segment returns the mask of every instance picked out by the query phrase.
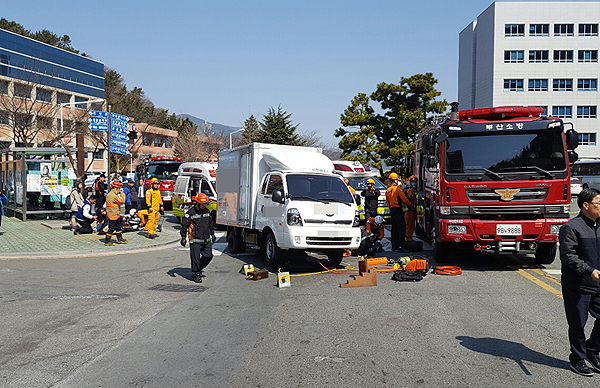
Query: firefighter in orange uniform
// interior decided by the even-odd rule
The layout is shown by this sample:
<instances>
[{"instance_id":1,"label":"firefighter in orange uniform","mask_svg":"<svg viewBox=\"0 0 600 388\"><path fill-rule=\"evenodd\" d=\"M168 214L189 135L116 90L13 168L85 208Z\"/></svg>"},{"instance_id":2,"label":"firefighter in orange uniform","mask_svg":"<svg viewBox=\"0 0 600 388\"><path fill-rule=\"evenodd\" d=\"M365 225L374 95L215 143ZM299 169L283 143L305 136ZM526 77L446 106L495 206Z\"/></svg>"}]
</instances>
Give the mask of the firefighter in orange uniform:
<instances>
[{"instance_id":1,"label":"firefighter in orange uniform","mask_svg":"<svg viewBox=\"0 0 600 388\"><path fill-rule=\"evenodd\" d=\"M105 246L113 246L116 244L111 241L113 234L117 236L117 243L121 244L123 243L127 243L128 240L122 237L122 228L120 206L125 203L125 194L124 194L119 181L113 181L110 186L111 188L110 192L107 194L105 203L108 220L108 230L105 237Z\"/></svg>"},{"instance_id":2,"label":"firefighter in orange uniform","mask_svg":"<svg viewBox=\"0 0 600 388\"><path fill-rule=\"evenodd\" d=\"M416 228L417 202L417 194L416 196L418 178L414 175L409 178L408 186L405 191L405 194L407 198L412 204L406 208L409 209L405 212L406 234L406 241L413 241L413 236Z\"/></svg>"},{"instance_id":3,"label":"firefighter in orange uniform","mask_svg":"<svg viewBox=\"0 0 600 388\"><path fill-rule=\"evenodd\" d=\"M148 220L145 228L148 232L148 238L153 239L157 237L156 231L159 218L159 213L164 213L163 203L159 188L159 182L157 178L152 178L151 183L151 189L146 190L146 203L148 207Z\"/></svg>"},{"instance_id":4,"label":"firefighter in orange uniform","mask_svg":"<svg viewBox=\"0 0 600 388\"><path fill-rule=\"evenodd\" d=\"M404 194L401 187L397 184L399 176L395 173L389 174L390 185L386 191L386 201L390 211L392 227L391 228L391 237L392 249L402 252L408 252L404 247L405 242L406 226L404 214L402 206L405 204L409 207L411 204Z\"/></svg>"}]
</instances>

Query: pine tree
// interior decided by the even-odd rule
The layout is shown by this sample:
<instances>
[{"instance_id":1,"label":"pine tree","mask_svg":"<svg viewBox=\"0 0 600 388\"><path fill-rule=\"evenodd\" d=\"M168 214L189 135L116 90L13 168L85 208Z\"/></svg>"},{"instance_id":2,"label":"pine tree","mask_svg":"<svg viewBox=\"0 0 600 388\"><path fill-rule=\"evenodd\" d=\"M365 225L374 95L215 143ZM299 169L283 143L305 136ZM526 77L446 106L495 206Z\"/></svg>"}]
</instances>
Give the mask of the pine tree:
<instances>
[{"instance_id":1,"label":"pine tree","mask_svg":"<svg viewBox=\"0 0 600 388\"><path fill-rule=\"evenodd\" d=\"M279 105L276 112L273 107L269 108L268 113L263 116L263 120L260 124L260 128L256 137L256 141L264 143L292 145L300 145L300 138L295 132L298 126L291 123L291 114L286 113Z\"/></svg>"}]
</instances>

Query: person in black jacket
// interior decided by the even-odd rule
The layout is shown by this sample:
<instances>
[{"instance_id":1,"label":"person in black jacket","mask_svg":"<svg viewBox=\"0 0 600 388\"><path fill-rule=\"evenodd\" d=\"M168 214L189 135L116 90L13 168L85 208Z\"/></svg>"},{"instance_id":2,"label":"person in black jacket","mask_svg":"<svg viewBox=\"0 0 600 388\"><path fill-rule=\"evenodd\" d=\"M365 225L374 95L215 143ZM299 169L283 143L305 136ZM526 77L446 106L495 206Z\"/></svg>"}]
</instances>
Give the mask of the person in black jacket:
<instances>
[{"instance_id":1,"label":"person in black jacket","mask_svg":"<svg viewBox=\"0 0 600 388\"><path fill-rule=\"evenodd\" d=\"M365 209L365 221L373 217L377 216L378 199L380 195L380 191L374 187L375 181L369 177L366 182L366 186L360 195L365 198L364 211Z\"/></svg>"},{"instance_id":2,"label":"person in black jacket","mask_svg":"<svg viewBox=\"0 0 600 388\"><path fill-rule=\"evenodd\" d=\"M95 183L96 211L96 216L100 216L101 209L103 208L105 203L107 191L106 177L103 172L97 179Z\"/></svg>"},{"instance_id":3,"label":"person in black jacket","mask_svg":"<svg viewBox=\"0 0 600 388\"><path fill-rule=\"evenodd\" d=\"M573 371L581 375L590 376L594 374L585 362L586 358L596 371L600 372L600 253L600 191L595 189L585 189L579 194L577 202L580 209L580 213L561 227L559 234L560 250L562 291L568 326L568 333L571 352L569 356L570 366ZM584 330L588 317L588 313L595 319L591 334L587 341Z\"/></svg>"},{"instance_id":4,"label":"person in black jacket","mask_svg":"<svg viewBox=\"0 0 600 388\"><path fill-rule=\"evenodd\" d=\"M192 280L197 283L201 283L204 276L203 269L209 264L213 257L212 250L212 242L216 241L213 222L210 212L206 206L209 200L208 195L201 193L191 198L195 205L188 210L182 220L181 233L181 246L186 246L186 238L188 238L190 243L190 252L192 276Z\"/></svg>"}]
</instances>

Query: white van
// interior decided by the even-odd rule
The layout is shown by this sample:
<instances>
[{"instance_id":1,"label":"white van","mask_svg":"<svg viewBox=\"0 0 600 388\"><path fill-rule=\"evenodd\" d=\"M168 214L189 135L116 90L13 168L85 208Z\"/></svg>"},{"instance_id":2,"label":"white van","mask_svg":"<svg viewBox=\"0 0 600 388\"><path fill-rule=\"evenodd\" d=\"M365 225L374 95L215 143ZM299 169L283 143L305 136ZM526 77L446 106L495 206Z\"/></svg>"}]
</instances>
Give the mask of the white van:
<instances>
[{"instance_id":1,"label":"white van","mask_svg":"<svg viewBox=\"0 0 600 388\"><path fill-rule=\"evenodd\" d=\"M200 165L204 164L192 162L182 164L179 169L177 179L174 186L174 191L172 201L173 214L181 221L181 219L192 205L192 197L200 193L206 194L209 198L209 202L207 206L210 211L214 222L216 219L216 204L217 194L213 184L210 179L210 174L205 174L206 169Z\"/></svg>"}]
</instances>

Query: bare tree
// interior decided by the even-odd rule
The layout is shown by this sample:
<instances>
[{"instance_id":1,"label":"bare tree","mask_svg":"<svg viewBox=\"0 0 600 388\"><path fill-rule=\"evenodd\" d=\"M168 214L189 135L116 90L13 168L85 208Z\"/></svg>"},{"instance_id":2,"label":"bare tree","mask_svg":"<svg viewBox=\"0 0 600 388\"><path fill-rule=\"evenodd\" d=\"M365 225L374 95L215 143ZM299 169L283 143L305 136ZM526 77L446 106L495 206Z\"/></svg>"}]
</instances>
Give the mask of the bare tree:
<instances>
[{"instance_id":1,"label":"bare tree","mask_svg":"<svg viewBox=\"0 0 600 388\"><path fill-rule=\"evenodd\" d=\"M209 160L218 153L223 144L223 138L222 134L213 132L210 136L200 134L194 129L188 128L180 130L174 144L175 150L175 154L179 156L185 161L193 161L204 162Z\"/></svg>"}]
</instances>

